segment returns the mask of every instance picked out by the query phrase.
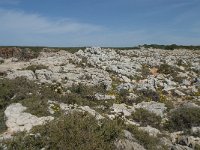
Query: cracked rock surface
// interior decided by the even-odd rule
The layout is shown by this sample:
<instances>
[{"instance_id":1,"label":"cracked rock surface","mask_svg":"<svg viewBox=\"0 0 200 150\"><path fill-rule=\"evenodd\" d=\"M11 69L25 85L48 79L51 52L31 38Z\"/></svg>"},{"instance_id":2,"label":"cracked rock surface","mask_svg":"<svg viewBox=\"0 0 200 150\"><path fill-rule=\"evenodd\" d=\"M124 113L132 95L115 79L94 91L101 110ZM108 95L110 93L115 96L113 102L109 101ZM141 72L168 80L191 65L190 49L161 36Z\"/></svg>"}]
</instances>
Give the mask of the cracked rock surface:
<instances>
[{"instance_id":1,"label":"cracked rock surface","mask_svg":"<svg viewBox=\"0 0 200 150\"><path fill-rule=\"evenodd\" d=\"M50 116L46 117L40 117L40 118L33 115L29 113L24 112L27 108L23 106L19 103L15 103L10 105L9 105L5 111L5 115L7 119L6 124L8 128L8 132L13 133L15 133L21 131L29 131L33 126L42 125L49 121L52 121L54 118Z\"/></svg>"}]
</instances>

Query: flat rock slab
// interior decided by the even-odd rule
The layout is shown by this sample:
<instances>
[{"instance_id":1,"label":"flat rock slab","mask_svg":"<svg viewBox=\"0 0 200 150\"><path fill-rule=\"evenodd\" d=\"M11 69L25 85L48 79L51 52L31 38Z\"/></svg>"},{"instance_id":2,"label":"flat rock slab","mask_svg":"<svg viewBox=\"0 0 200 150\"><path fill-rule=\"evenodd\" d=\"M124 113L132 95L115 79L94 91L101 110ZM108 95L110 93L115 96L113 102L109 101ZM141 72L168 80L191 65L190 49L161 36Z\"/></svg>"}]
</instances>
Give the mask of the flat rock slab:
<instances>
[{"instance_id":1,"label":"flat rock slab","mask_svg":"<svg viewBox=\"0 0 200 150\"><path fill-rule=\"evenodd\" d=\"M45 124L48 121L50 121L54 119L54 117L50 116L44 117L40 117L40 118L29 113L24 112L27 108L23 106L19 103L16 103L9 105L6 109L4 113L5 113L6 119L7 117L6 125L8 128L8 132L10 133L14 133L22 131L30 131L30 130L33 126Z\"/></svg>"},{"instance_id":2,"label":"flat rock slab","mask_svg":"<svg viewBox=\"0 0 200 150\"><path fill-rule=\"evenodd\" d=\"M152 101L150 102L143 102L139 103L133 107L137 108L141 108L149 111L156 114L157 115L162 117L164 116L164 112L168 109L167 108L164 103L160 103Z\"/></svg>"}]
</instances>

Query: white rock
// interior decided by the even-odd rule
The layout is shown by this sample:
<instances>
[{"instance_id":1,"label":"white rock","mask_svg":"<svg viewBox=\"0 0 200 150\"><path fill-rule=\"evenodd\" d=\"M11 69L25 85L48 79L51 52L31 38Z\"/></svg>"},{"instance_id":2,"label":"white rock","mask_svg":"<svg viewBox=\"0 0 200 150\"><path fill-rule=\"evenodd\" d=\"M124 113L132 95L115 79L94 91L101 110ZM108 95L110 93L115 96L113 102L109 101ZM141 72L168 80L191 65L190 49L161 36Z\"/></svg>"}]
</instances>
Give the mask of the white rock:
<instances>
[{"instance_id":1,"label":"white rock","mask_svg":"<svg viewBox=\"0 0 200 150\"><path fill-rule=\"evenodd\" d=\"M121 114L122 112L122 115L126 116L130 116L132 113L133 112L135 111L135 108L131 106L127 106L126 104L112 104L114 105L110 108L113 109L112 113Z\"/></svg>"},{"instance_id":2,"label":"white rock","mask_svg":"<svg viewBox=\"0 0 200 150\"><path fill-rule=\"evenodd\" d=\"M96 99L99 100L110 100L115 99L117 98L113 95L101 95L103 94L96 93L95 96Z\"/></svg>"},{"instance_id":3,"label":"white rock","mask_svg":"<svg viewBox=\"0 0 200 150\"><path fill-rule=\"evenodd\" d=\"M87 112L96 118L97 120L104 119L104 117L94 110L92 109L88 106L80 106L79 108L82 110Z\"/></svg>"},{"instance_id":4,"label":"white rock","mask_svg":"<svg viewBox=\"0 0 200 150\"><path fill-rule=\"evenodd\" d=\"M193 127L192 126L191 131L193 134L200 133L200 127Z\"/></svg>"},{"instance_id":5,"label":"white rock","mask_svg":"<svg viewBox=\"0 0 200 150\"><path fill-rule=\"evenodd\" d=\"M6 119L7 117L6 126L8 127L8 131L12 134L13 133L15 133L19 131L30 131L30 130L33 126L45 124L48 121L50 121L54 119L54 118L50 116L44 117L39 118L29 113L23 112L27 109L19 103L16 103L9 105L6 109L4 113L5 113Z\"/></svg>"},{"instance_id":6,"label":"white rock","mask_svg":"<svg viewBox=\"0 0 200 150\"><path fill-rule=\"evenodd\" d=\"M159 116L163 117L164 116L164 112L167 110L167 106L166 108L164 103L159 103L152 101L150 102L143 102L139 103L136 105L133 106L136 108L140 108L145 109L153 113L154 113Z\"/></svg>"},{"instance_id":7,"label":"white rock","mask_svg":"<svg viewBox=\"0 0 200 150\"><path fill-rule=\"evenodd\" d=\"M178 90L173 91L179 96L184 96L186 95L182 92Z\"/></svg>"},{"instance_id":8,"label":"white rock","mask_svg":"<svg viewBox=\"0 0 200 150\"><path fill-rule=\"evenodd\" d=\"M30 80L35 80L36 78L34 73L32 72L34 71L28 70L12 70L11 72L7 72L7 74L6 78L10 79L14 79L18 77L24 77Z\"/></svg>"},{"instance_id":9,"label":"white rock","mask_svg":"<svg viewBox=\"0 0 200 150\"><path fill-rule=\"evenodd\" d=\"M139 130L142 130L146 132L151 136L157 137L157 135L161 133L159 130L148 125L147 127L139 127Z\"/></svg>"},{"instance_id":10,"label":"white rock","mask_svg":"<svg viewBox=\"0 0 200 150\"><path fill-rule=\"evenodd\" d=\"M46 69L42 69L40 70L36 70L35 73L37 77L40 81L40 82L44 83L47 82L51 82L52 74L54 74L50 71Z\"/></svg>"},{"instance_id":11,"label":"white rock","mask_svg":"<svg viewBox=\"0 0 200 150\"><path fill-rule=\"evenodd\" d=\"M120 77L124 80L122 81L129 83L127 82L131 82L131 81L128 77L124 76Z\"/></svg>"}]
</instances>

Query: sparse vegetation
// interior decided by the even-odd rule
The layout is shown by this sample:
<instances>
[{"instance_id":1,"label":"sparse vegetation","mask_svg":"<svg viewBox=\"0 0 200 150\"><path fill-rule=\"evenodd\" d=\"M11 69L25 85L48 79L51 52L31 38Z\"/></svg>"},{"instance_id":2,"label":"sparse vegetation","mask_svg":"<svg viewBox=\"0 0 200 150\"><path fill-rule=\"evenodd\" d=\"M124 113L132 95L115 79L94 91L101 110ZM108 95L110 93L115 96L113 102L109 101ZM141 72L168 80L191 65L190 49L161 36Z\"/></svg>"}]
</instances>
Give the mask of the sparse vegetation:
<instances>
[{"instance_id":1,"label":"sparse vegetation","mask_svg":"<svg viewBox=\"0 0 200 150\"><path fill-rule=\"evenodd\" d=\"M26 113L27 112L28 112L39 117L48 116L51 114L49 113L47 107L48 109L47 99L37 99L40 97L32 97L30 98L25 99L20 102L22 105L27 107Z\"/></svg>"},{"instance_id":2,"label":"sparse vegetation","mask_svg":"<svg viewBox=\"0 0 200 150\"><path fill-rule=\"evenodd\" d=\"M200 46L194 46L190 45L190 46L179 45L173 44L169 45L165 45L151 44L149 45L145 44L141 46L147 48L162 49L167 50L182 49L196 50L200 50Z\"/></svg>"},{"instance_id":3,"label":"sparse vegetation","mask_svg":"<svg viewBox=\"0 0 200 150\"><path fill-rule=\"evenodd\" d=\"M143 101L154 101L158 102L160 100L160 96L157 92L150 90L141 90L136 92L138 93L136 94L140 95L136 98L135 102L138 103L142 102Z\"/></svg>"},{"instance_id":4,"label":"sparse vegetation","mask_svg":"<svg viewBox=\"0 0 200 150\"><path fill-rule=\"evenodd\" d=\"M153 113L148 111L148 110L143 109L139 108L141 109L135 109L137 110L133 113L132 114L132 119L136 121L142 125L143 126L145 126L150 125L150 126L158 128L160 126L161 120L162 118Z\"/></svg>"},{"instance_id":5,"label":"sparse vegetation","mask_svg":"<svg viewBox=\"0 0 200 150\"><path fill-rule=\"evenodd\" d=\"M47 125L34 127L32 130L32 134L22 133L16 135L13 140L5 141L4 144L6 144L9 149L40 149L44 148L51 149L63 149L74 150L72 149L83 150L106 149L115 149L114 142L116 138L120 137L122 128L121 124L116 120L112 121L108 120L105 120L99 125L95 118L87 114L83 113L73 113L75 114L70 114L66 116L63 116L54 121L48 123Z\"/></svg>"},{"instance_id":6,"label":"sparse vegetation","mask_svg":"<svg viewBox=\"0 0 200 150\"><path fill-rule=\"evenodd\" d=\"M135 91L138 96L134 101L135 103L139 103L145 101L147 102L152 101L163 103L165 104L165 105L168 109L169 110L173 108L174 106L173 107L173 103L170 98L169 100L166 95L162 92L162 90L158 88L157 91L147 90Z\"/></svg>"},{"instance_id":7,"label":"sparse vegetation","mask_svg":"<svg viewBox=\"0 0 200 150\"><path fill-rule=\"evenodd\" d=\"M161 144L159 139L160 138L151 136L146 132L138 129L138 127L134 126L127 126L127 130L131 132L141 145L143 145L146 149L151 150L167 150L167 147Z\"/></svg>"},{"instance_id":8,"label":"sparse vegetation","mask_svg":"<svg viewBox=\"0 0 200 150\"><path fill-rule=\"evenodd\" d=\"M198 144L196 144L194 148L194 150L200 150L200 145Z\"/></svg>"},{"instance_id":9,"label":"sparse vegetation","mask_svg":"<svg viewBox=\"0 0 200 150\"><path fill-rule=\"evenodd\" d=\"M193 126L198 126L200 123L200 108L196 107L181 107L169 113L169 120L165 127L169 130L177 131L190 129Z\"/></svg>"},{"instance_id":10,"label":"sparse vegetation","mask_svg":"<svg viewBox=\"0 0 200 150\"><path fill-rule=\"evenodd\" d=\"M0 60L0 64L4 63L4 60Z\"/></svg>"},{"instance_id":11,"label":"sparse vegetation","mask_svg":"<svg viewBox=\"0 0 200 150\"><path fill-rule=\"evenodd\" d=\"M106 85L103 84L95 86L87 86L83 84L79 84L77 85L73 85L70 89L70 91L79 95L83 97L83 98L87 98L91 97L91 99L94 94L95 93L106 93Z\"/></svg>"},{"instance_id":12,"label":"sparse vegetation","mask_svg":"<svg viewBox=\"0 0 200 150\"><path fill-rule=\"evenodd\" d=\"M143 64L142 66L141 73L142 78L145 79L150 75L150 70L148 65Z\"/></svg>"},{"instance_id":13,"label":"sparse vegetation","mask_svg":"<svg viewBox=\"0 0 200 150\"><path fill-rule=\"evenodd\" d=\"M179 83L180 85L182 83L185 78L186 80L186 77L181 77L176 75L172 77L174 78L173 79L174 81Z\"/></svg>"},{"instance_id":14,"label":"sparse vegetation","mask_svg":"<svg viewBox=\"0 0 200 150\"><path fill-rule=\"evenodd\" d=\"M173 67L167 64L161 64L158 69L158 73L167 74L173 74L175 71Z\"/></svg>"},{"instance_id":15,"label":"sparse vegetation","mask_svg":"<svg viewBox=\"0 0 200 150\"><path fill-rule=\"evenodd\" d=\"M0 134L4 132L7 128L5 124L5 118L4 113L5 109L0 108ZM0 104L2 102L1 98L0 100Z\"/></svg>"}]
</instances>

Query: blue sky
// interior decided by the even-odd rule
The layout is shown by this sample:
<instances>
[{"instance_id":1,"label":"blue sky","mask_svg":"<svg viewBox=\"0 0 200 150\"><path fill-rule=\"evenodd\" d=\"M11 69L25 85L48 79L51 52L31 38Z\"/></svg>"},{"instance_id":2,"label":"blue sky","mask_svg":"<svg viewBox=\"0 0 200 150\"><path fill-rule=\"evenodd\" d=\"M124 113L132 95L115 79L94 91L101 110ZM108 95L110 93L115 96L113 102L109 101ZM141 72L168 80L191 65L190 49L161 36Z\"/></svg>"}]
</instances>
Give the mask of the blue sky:
<instances>
[{"instance_id":1,"label":"blue sky","mask_svg":"<svg viewBox=\"0 0 200 150\"><path fill-rule=\"evenodd\" d=\"M150 44L154 43L159 44L169 44L200 45L200 0L0 0L0 45L21 45L44 46L125 46L133 46L141 44Z\"/></svg>"}]
</instances>

